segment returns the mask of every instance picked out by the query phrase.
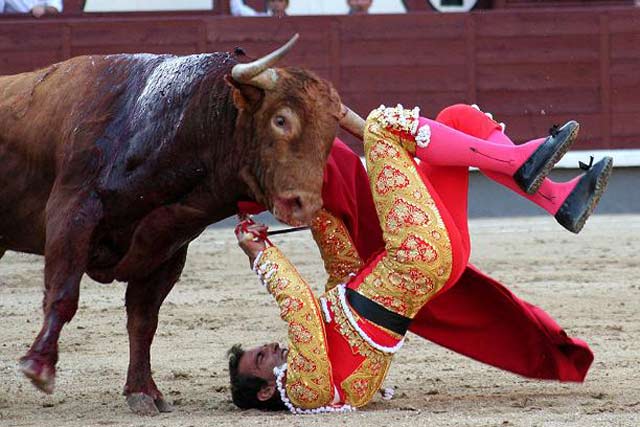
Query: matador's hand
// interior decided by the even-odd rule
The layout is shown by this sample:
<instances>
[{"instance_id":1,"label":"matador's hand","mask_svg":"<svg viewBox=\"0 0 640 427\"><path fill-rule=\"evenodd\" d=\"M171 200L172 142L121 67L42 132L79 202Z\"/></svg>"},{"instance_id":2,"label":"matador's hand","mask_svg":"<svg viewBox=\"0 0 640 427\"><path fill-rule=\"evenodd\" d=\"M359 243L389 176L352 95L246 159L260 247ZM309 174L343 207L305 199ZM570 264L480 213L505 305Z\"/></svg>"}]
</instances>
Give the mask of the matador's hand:
<instances>
[{"instance_id":1,"label":"matador's hand","mask_svg":"<svg viewBox=\"0 0 640 427\"><path fill-rule=\"evenodd\" d=\"M245 253L249 257L250 265L253 266L253 263L258 254L266 248L267 233L268 227L263 224L254 222L252 219L248 218L239 222L235 229L236 238L240 247Z\"/></svg>"}]
</instances>

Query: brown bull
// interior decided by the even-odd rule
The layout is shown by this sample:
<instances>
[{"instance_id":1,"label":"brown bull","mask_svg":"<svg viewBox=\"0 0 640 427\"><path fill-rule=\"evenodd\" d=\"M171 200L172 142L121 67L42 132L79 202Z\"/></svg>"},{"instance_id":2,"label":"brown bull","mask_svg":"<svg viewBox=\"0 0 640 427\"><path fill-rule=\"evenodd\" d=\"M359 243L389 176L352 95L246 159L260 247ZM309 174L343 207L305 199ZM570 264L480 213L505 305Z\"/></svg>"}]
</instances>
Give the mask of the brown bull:
<instances>
[{"instance_id":1,"label":"brown bull","mask_svg":"<svg viewBox=\"0 0 640 427\"><path fill-rule=\"evenodd\" d=\"M129 405L137 413L151 414L170 409L151 377L150 348L157 326L159 308L183 270L188 244L210 224L234 214L238 200L252 199L267 205L277 218L290 224L306 224L320 205L323 168L342 112L339 96L329 83L304 70L289 68L270 68L292 45L295 38L279 50L253 63L239 64L238 54L216 53L178 57L166 55L121 55L77 57L35 72L0 78L0 258L6 249L45 255L44 325L29 350L20 362L21 370L41 391L53 392L60 331L72 319L77 309L80 279L85 273L98 282L127 281L126 301L131 360L124 389Z\"/></svg>"}]
</instances>

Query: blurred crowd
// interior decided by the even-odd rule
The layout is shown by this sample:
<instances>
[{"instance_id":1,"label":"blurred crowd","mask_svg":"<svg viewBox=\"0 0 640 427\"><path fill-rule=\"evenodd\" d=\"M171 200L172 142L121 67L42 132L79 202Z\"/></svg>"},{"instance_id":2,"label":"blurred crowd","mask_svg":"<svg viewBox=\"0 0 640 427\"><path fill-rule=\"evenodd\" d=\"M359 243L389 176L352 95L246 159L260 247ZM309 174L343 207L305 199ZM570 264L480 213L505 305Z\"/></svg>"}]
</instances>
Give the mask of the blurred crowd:
<instances>
[{"instance_id":1,"label":"blurred crowd","mask_svg":"<svg viewBox=\"0 0 640 427\"><path fill-rule=\"evenodd\" d=\"M244 3L244 0L230 0L230 4L231 14L235 16L269 16L280 17L287 16L287 9L289 5L289 0L266 0L266 5L267 11L263 12L257 11ZM367 14L372 4L373 0L346 0L349 8L349 14Z\"/></svg>"},{"instance_id":2,"label":"blurred crowd","mask_svg":"<svg viewBox=\"0 0 640 427\"><path fill-rule=\"evenodd\" d=\"M63 11L63 0L0 0L0 13L29 13L37 18L46 15L57 14Z\"/></svg>"},{"instance_id":3,"label":"blurred crowd","mask_svg":"<svg viewBox=\"0 0 640 427\"><path fill-rule=\"evenodd\" d=\"M228 11L235 16L271 16L279 18L288 15L290 0L266 0L258 2L246 0L211 0L210 6L219 1L228 2ZM63 0L0 0L0 13L11 14L17 13L30 14L37 18L47 15L54 15L63 11ZM119 2L113 3L102 0L80 2L80 10L84 10L84 5L87 5L88 11L121 11L154 10L153 5L160 7L163 11L168 2L163 0L148 0L148 2ZM310 13L347 13L351 15L369 14L374 0L331 0L337 3L330 3L331 7L327 10L326 5L308 4ZM444 12L468 11L477 4L479 8L491 7L492 3L487 0L475 0L471 3L466 2L466 6L455 6L448 0L423 0L431 5L433 10ZM385 13L404 13L402 3L398 2L399 6L394 6ZM389 7L389 2L376 3L376 10ZM293 14L301 14L300 5L294 1ZM195 0L192 4L202 5L207 2ZM640 0L633 0L635 6L640 6ZM183 10L186 2L177 9ZM256 4L261 6L261 10L255 9Z\"/></svg>"},{"instance_id":4,"label":"blurred crowd","mask_svg":"<svg viewBox=\"0 0 640 427\"><path fill-rule=\"evenodd\" d=\"M0 13L15 13L30 14L37 18L46 15L57 14L63 11L63 0L0 0ZM230 8L231 14L235 16L267 16L280 17L287 16L287 10L289 6L289 0L265 0L266 11L259 11L246 4L244 0L228 0ZM367 14L374 0L344 0L347 4L349 14Z\"/></svg>"}]
</instances>

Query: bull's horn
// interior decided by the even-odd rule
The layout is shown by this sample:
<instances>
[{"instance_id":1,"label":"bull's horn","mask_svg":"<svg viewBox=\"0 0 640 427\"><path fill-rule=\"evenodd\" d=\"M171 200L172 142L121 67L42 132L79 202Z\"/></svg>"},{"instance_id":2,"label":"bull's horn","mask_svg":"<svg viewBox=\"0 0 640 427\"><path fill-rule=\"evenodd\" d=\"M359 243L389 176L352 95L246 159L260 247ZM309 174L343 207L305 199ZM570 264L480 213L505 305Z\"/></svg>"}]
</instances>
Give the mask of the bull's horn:
<instances>
[{"instance_id":1,"label":"bull's horn","mask_svg":"<svg viewBox=\"0 0 640 427\"><path fill-rule=\"evenodd\" d=\"M341 117L339 121L340 126L348 132L362 140L363 138L365 123L364 119L343 104L341 111Z\"/></svg>"},{"instance_id":2,"label":"bull's horn","mask_svg":"<svg viewBox=\"0 0 640 427\"><path fill-rule=\"evenodd\" d=\"M233 79L240 83L249 84L267 90L274 88L278 77L277 71L271 68L278 61L290 50L299 38L299 34L296 33L287 43L269 54L250 63L242 64L238 64L233 67L231 74Z\"/></svg>"}]
</instances>

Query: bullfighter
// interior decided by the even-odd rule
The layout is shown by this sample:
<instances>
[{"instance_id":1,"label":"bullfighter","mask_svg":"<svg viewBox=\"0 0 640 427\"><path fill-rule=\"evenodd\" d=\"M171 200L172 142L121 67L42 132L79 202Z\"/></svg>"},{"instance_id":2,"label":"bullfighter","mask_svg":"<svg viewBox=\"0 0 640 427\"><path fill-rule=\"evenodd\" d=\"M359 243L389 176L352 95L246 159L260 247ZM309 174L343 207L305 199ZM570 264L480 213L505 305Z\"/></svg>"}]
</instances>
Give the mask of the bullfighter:
<instances>
[{"instance_id":1,"label":"bullfighter","mask_svg":"<svg viewBox=\"0 0 640 427\"><path fill-rule=\"evenodd\" d=\"M501 126L483 113L468 106L455 106L443 111L435 121L419 117L419 110L380 107L370 114L364 128L364 145L371 192L356 190L358 169L340 168L341 156L331 156L327 170L334 168L334 179L325 180L326 191L335 196L323 194L325 208L311 227L330 276L325 294L318 299L285 256L266 239L266 226L244 221L237 229L238 242L248 256L253 267L280 307L282 319L288 323L289 349L271 343L245 351L235 345L229 354L233 400L240 408L287 409L294 413L346 411L368 404L382 384L394 353L402 346L407 330L475 359L527 377L582 382L594 357L585 342L569 337L545 312L519 299L501 285L468 263L470 251L466 208L468 168L474 166L552 212L564 227L578 233L602 195L612 168L612 158L604 158L570 183L556 183L545 177L575 140L579 126L573 121L552 130L551 135L516 147L505 135ZM367 215L377 214L380 228L371 227L364 233ZM355 203L347 203L350 189L357 199ZM466 126L466 133L454 130Z\"/></svg>"}]
</instances>

